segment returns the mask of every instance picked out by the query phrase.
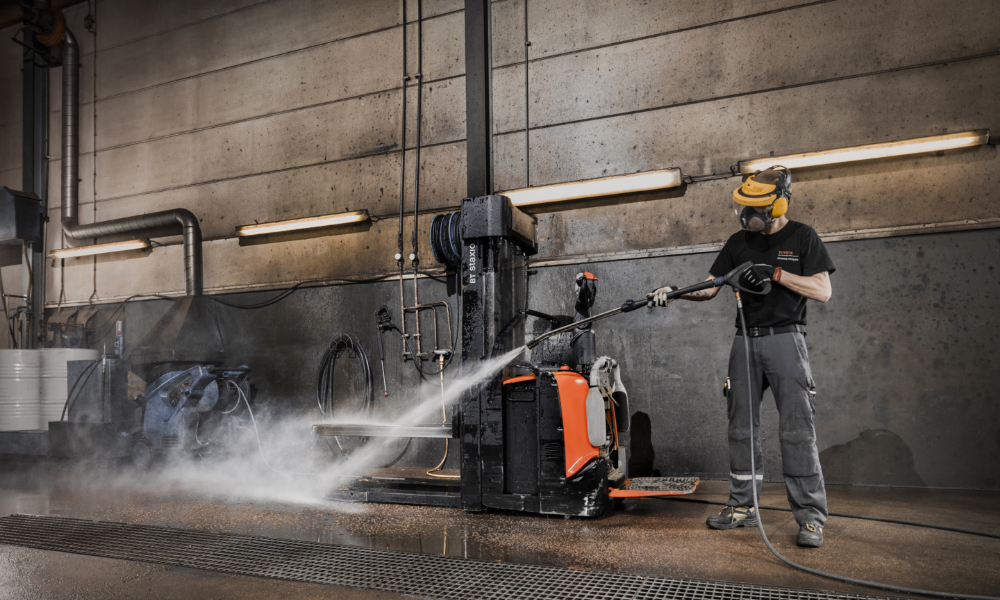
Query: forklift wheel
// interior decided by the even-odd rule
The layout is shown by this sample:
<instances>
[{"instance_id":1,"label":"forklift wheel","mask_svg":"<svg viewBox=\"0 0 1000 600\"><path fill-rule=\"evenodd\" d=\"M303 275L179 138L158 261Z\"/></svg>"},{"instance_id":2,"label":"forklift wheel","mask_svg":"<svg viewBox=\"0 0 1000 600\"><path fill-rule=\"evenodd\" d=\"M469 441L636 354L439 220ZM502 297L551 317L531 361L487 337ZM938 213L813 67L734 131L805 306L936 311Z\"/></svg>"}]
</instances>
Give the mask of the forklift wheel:
<instances>
[{"instance_id":1,"label":"forklift wheel","mask_svg":"<svg viewBox=\"0 0 1000 600\"><path fill-rule=\"evenodd\" d=\"M152 463L153 459L153 453L150 441L145 438L139 438L133 445L131 451L131 457L133 465L138 469L144 471L148 469Z\"/></svg>"}]
</instances>

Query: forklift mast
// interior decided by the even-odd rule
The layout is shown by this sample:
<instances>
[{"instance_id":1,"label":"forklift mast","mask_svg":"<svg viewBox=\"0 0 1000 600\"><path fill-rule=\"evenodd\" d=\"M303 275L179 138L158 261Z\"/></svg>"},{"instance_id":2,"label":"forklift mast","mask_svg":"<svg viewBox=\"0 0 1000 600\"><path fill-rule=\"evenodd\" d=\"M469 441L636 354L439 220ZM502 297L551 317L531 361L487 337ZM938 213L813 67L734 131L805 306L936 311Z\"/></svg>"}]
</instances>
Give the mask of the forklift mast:
<instances>
[{"instance_id":1,"label":"forklift mast","mask_svg":"<svg viewBox=\"0 0 1000 600\"><path fill-rule=\"evenodd\" d=\"M452 426L409 426L331 423L313 425L316 435L358 435L395 437L458 438L460 452L459 479L365 475L331 492L330 499L460 507L469 513L495 509L592 518L609 510L614 498L692 493L698 478L627 478L627 460L629 407L616 361L606 356L595 358L594 334L586 320L596 295L596 276L584 272L577 279L576 316L554 317L527 308L527 258L536 253L535 219L516 208L505 195L464 198L460 210L461 240L448 237L456 255L461 245L459 299L461 319L460 378L497 368L494 359L508 360L518 349L527 351L524 316L535 316L553 326L571 322L573 331L550 339L529 361L510 359L499 373L463 391ZM445 237L438 220L438 238Z\"/></svg>"},{"instance_id":2,"label":"forklift mast","mask_svg":"<svg viewBox=\"0 0 1000 600\"><path fill-rule=\"evenodd\" d=\"M526 258L538 252L535 237L535 219L519 210L504 196L492 195L483 197L463 199L461 206L462 217L461 310L462 335L460 375L475 372L483 362L489 360L502 327L527 307L527 279ZM506 368L503 374L469 390L460 401L461 413L460 450L461 454L462 506L467 512L484 510L483 486L499 476L484 473L483 437L490 439L490 434L502 435L502 408L496 400L502 392L502 381L513 374ZM505 353L525 343L524 325L522 321L499 342Z\"/></svg>"}]
</instances>

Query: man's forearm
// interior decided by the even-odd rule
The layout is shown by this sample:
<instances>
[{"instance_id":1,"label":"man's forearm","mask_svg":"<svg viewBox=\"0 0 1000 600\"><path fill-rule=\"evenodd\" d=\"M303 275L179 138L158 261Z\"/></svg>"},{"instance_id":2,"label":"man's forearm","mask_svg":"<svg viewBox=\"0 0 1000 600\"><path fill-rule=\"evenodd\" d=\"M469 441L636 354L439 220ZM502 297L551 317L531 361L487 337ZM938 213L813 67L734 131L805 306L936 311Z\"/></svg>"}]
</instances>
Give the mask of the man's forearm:
<instances>
[{"instance_id":1,"label":"man's forearm","mask_svg":"<svg viewBox=\"0 0 1000 600\"><path fill-rule=\"evenodd\" d=\"M681 299L693 301L705 301L713 299L716 294L714 292L717 288L706 290L701 290L693 292L680 296Z\"/></svg>"},{"instance_id":2,"label":"man's forearm","mask_svg":"<svg viewBox=\"0 0 1000 600\"><path fill-rule=\"evenodd\" d=\"M806 277L797 275L782 270L779 280L778 285L782 285L799 294L807 298L819 301L824 303L828 301L832 294L832 289L830 281L829 274L825 272Z\"/></svg>"},{"instance_id":3,"label":"man's forearm","mask_svg":"<svg viewBox=\"0 0 1000 600\"><path fill-rule=\"evenodd\" d=\"M693 301L705 301L713 299L718 293L720 288L715 287L693 292L680 296L681 299ZM714 279L711 275L706 280L706 281Z\"/></svg>"}]
</instances>

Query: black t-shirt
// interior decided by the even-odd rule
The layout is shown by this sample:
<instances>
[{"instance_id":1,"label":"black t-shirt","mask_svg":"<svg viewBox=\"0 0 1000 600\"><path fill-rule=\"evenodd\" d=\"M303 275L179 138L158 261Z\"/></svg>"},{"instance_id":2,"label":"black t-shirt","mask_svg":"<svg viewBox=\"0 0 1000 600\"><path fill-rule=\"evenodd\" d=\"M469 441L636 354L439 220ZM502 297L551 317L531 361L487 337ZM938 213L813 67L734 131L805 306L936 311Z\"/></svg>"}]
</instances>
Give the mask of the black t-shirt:
<instances>
[{"instance_id":1,"label":"black t-shirt","mask_svg":"<svg viewBox=\"0 0 1000 600\"><path fill-rule=\"evenodd\" d=\"M768 235L740 230L729 238L710 269L710 274L715 277L721 276L747 261L781 267L783 271L804 276L811 276L825 271L833 274L835 266L816 232L810 226L790 220L778 233ZM773 285L770 293L764 296L742 293L747 327L778 327L806 323L806 298L779 283ZM739 329L738 314L736 325Z\"/></svg>"}]
</instances>

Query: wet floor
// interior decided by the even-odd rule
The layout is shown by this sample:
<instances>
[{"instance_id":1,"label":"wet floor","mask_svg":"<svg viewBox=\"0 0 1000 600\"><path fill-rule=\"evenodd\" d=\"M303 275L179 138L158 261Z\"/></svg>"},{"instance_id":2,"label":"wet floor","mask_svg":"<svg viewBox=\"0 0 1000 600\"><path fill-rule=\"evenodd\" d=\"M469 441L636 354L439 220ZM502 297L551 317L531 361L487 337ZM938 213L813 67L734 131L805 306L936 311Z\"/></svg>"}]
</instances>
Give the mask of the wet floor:
<instances>
[{"instance_id":1,"label":"wet floor","mask_svg":"<svg viewBox=\"0 0 1000 600\"><path fill-rule=\"evenodd\" d=\"M459 558L617 571L642 575L711 579L771 585L873 593L868 590L794 571L770 557L755 530L709 531L703 521L719 507L679 500L629 500L622 509L594 519L551 517L513 513L468 514L458 509L338 503L287 492L273 495L246 492L221 479L218 490L201 478L192 486L181 480L160 481L154 474L138 476L128 468L109 466L86 469L65 463L0 461L0 515L15 513L61 516L207 530L441 555ZM793 560L815 568L864 579L873 579L898 585L971 594L995 594L1000 588L1000 540L884 523L834 518L826 526L827 545L819 550L800 549L793 544L797 527L789 513L766 511L763 520L775 547ZM1000 533L1000 517L996 513L1000 493L829 486L831 511L913 520ZM703 482L691 499L725 500L725 482ZM762 504L787 507L781 484L766 484Z\"/></svg>"}]
</instances>

